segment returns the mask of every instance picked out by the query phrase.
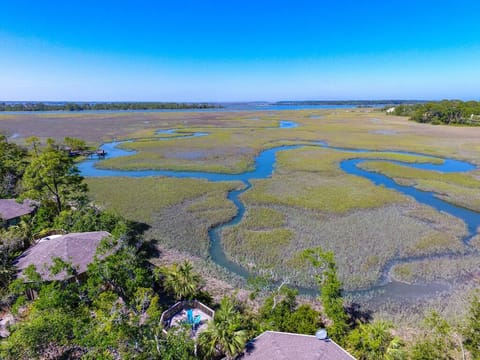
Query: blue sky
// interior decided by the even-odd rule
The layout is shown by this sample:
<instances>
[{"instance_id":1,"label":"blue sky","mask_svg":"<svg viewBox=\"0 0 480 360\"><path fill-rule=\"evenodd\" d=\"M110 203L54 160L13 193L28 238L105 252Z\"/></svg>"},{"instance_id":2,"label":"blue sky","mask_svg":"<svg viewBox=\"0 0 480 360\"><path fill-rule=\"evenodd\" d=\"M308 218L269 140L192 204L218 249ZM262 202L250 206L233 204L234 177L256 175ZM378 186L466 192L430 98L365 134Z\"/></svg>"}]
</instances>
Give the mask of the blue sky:
<instances>
[{"instance_id":1,"label":"blue sky","mask_svg":"<svg viewBox=\"0 0 480 360\"><path fill-rule=\"evenodd\" d=\"M95 1L91 0L47 1L0 0L0 100L157 101L225 101L331 99L436 99L447 98L480 99L480 1L357 1L351 0L303 1L198 0L182 1Z\"/></svg>"}]
</instances>

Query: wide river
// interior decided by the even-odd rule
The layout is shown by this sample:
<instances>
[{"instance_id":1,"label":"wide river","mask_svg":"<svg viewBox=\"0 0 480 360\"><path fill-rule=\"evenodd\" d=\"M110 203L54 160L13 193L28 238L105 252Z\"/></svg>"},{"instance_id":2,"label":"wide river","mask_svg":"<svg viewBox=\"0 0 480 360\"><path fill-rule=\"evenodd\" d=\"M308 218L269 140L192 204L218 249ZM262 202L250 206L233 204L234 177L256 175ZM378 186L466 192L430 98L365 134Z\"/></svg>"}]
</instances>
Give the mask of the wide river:
<instances>
[{"instance_id":1,"label":"wide river","mask_svg":"<svg viewBox=\"0 0 480 360\"><path fill-rule=\"evenodd\" d=\"M221 233L224 228L237 224L242 220L246 209L239 196L252 187L250 180L270 178L276 167L276 154L280 151L286 151L303 147L307 145L289 145L291 146L280 146L262 151L256 156L254 170L236 174L228 174L192 171L150 170L137 170L133 171L104 169L95 167L101 159L94 159L86 160L79 164L80 173L86 177L137 177L164 176L180 178L195 178L204 179L215 182L222 181L242 181L245 185L242 189L230 191L227 198L235 204L238 213L231 220L210 229L209 234L211 243L210 248L210 257L216 263L226 268L230 271L245 278L251 275L246 269L228 259L224 253L221 241ZM412 186L400 185L387 176L374 172L361 169L358 165L366 161L372 161L371 158L358 157L341 161L340 168L347 173L368 179L376 185L392 189L411 197L421 203L452 215L464 221L468 229L468 233L463 240L467 247L467 252L475 252L469 246L469 240L477 233L477 229L480 225L480 213L475 212L452 204L442 200L434 193L419 190ZM376 285L364 290L355 291L351 294L370 296L375 291L375 301L395 300L403 300L432 295L449 289L449 285L445 283L407 284L393 281L387 277L390 268L395 264L420 260L427 258L426 256L397 258L387 263L382 271L383 275ZM406 166L421 169L438 171L443 173L458 172L467 172L475 169L474 165L467 162L446 158L440 163L410 163L388 160L383 160ZM117 146L125 142L109 142L101 146L107 153L108 158L130 156L136 152L124 150ZM377 152L373 150L341 148L330 146L326 142L318 141L308 145L321 147L337 151L371 154ZM181 139L187 142L188 138L204 136L209 136L204 131L183 136L159 138L159 142L174 139ZM279 122L279 129L297 128L298 124L292 121L284 120ZM396 154L408 154L426 156L438 161L438 158L422 154L397 151L381 151ZM166 129L157 131L157 134L175 134L176 129ZM450 252L430 256L437 258L455 255ZM317 290L301 288L300 292L314 294Z\"/></svg>"}]
</instances>

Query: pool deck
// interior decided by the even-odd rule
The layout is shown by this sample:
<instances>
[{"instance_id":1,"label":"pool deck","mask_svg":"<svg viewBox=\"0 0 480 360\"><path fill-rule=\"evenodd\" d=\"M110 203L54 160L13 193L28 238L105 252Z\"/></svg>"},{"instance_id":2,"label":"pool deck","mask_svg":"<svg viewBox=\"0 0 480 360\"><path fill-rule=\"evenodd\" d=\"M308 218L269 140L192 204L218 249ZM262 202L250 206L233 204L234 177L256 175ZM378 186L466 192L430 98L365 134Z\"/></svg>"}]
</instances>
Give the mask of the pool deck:
<instances>
[{"instance_id":1,"label":"pool deck","mask_svg":"<svg viewBox=\"0 0 480 360\"><path fill-rule=\"evenodd\" d=\"M209 315L198 309L193 309L193 317L200 315L201 319L200 324L196 325L194 330L192 333L195 339L198 335L200 333L206 329L209 321L214 320ZM172 327L180 326L183 324L187 324L187 310L183 310L173 316L170 320L170 324L169 328Z\"/></svg>"},{"instance_id":2,"label":"pool deck","mask_svg":"<svg viewBox=\"0 0 480 360\"><path fill-rule=\"evenodd\" d=\"M196 300L189 301L181 301L172 306L163 313L161 318L161 322L163 326L163 331L166 332L173 327L178 327L188 323L187 310L192 309L193 317L200 316L200 323L192 327L192 337L195 338L203 331L207 328L209 322L213 320L215 312L207 306Z\"/></svg>"}]
</instances>

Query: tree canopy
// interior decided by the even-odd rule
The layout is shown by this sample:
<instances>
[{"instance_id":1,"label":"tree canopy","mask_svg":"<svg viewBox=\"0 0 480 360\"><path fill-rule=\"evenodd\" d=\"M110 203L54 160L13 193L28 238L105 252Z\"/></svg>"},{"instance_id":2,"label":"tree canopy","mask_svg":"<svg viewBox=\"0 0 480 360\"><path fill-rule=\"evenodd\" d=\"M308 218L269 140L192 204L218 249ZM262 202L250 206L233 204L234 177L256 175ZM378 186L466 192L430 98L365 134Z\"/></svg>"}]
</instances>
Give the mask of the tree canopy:
<instances>
[{"instance_id":1,"label":"tree canopy","mask_svg":"<svg viewBox=\"0 0 480 360\"><path fill-rule=\"evenodd\" d=\"M304 258L308 260L316 268L321 272L316 276L320 289L320 298L326 315L331 323L328 327L330 337L341 344L344 342L344 338L349 331L348 316L344 307L344 301L342 295L342 285L338 278L335 260L333 252L325 252L320 248L306 249L303 254Z\"/></svg>"},{"instance_id":2,"label":"tree canopy","mask_svg":"<svg viewBox=\"0 0 480 360\"><path fill-rule=\"evenodd\" d=\"M23 184L24 190L23 197L40 201L45 209L50 205L56 215L60 214L64 209L73 206L78 206L86 201L86 196L87 186L83 183L83 179L75 165L74 160L64 151L59 149L58 145L51 141L43 149L39 150L36 143L34 143L30 161L25 170L23 178Z\"/></svg>"},{"instance_id":3,"label":"tree canopy","mask_svg":"<svg viewBox=\"0 0 480 360\"><path fill-rule=\"evenodd\" d=\"M480 102L474 101L469 101L465 102L458 100L445 100L438 102L433 102L414 104L403 104L395 106L394 115L405 116L409 116L412 121L423 123L455 125L459 125L480 126Z\"/></svg>"},{"instance_id":4,"label":"tree canopy","mask_svg":"<svg viewBox=\"0 0 480 360\"><path fill-rule=\"evenodd\" d=\"M13 143L9 142L6 136L0 134L0 198L10 198L18 196L19 192L19 183L22 176L28 163L27 156L27 150Z\"/></svg>"},{"instance_id":5,"label":"tree canopy","mask_svg":"<svg viewBox=\"0 0 480 360\"><path fill-rule=\"evenodd\" d=\"M206 103L187 103L165 102L113 102L91 103L63 103L57 104L37 102L27 102L25 103L0 103L0 111L88 111L111 110L143 110L166 109L195 109L216 108L220 107L219 105Z\"/></svg>"}]
</instances>

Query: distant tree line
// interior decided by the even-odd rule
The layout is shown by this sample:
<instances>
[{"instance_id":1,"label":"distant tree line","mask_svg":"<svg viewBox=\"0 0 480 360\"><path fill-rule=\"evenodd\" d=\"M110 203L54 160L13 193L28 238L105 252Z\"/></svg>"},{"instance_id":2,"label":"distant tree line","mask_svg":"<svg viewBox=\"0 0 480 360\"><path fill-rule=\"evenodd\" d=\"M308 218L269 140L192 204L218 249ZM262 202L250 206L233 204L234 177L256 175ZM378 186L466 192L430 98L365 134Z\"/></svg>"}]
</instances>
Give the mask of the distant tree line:
<instances>
[{"instance_id":1,"label":"distant tree line","mask_svg":"<svg viewBox=\"0 0 480 360\"><path fill-rule=\"evenodd\" d=\"M425 102L420 100L389 100L384 100L314 100L292 101L281 101L275 102L275 105L342 105L363 106L382 105L387 104L391 105L404 104L415 104Z\"/></svg>"},{"instance_id":2,"label":"distant tree line","mask_svg":"<svg viewBox=\"0 0 480 360\"><path fill-rule=\"evenodd\" d=\"M221 106L207 103L187 103L165 102L120 102L98 103L67 103L53 104L37 102L15 103L4 103L0 103L0 111L79 111L92 110L96 111L101 110L147 110L170 109L199 109L218 108Z\"/></svg>"},{"instance_id":3,"label":"distant tree line","mask_svg":"<svg viewBox=\"0 0 480 360\"><path fill-rule=\"evenodd\" d=\"M405 116L409 116L410 120L422 123L457 125L461 125L480 126L480 102L476 101L445 100L437 102L431 102L419 104L403 104L396 106L393 112L394 115Z\"/></svg>"}]
</instances>

